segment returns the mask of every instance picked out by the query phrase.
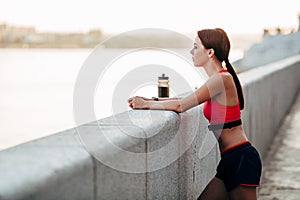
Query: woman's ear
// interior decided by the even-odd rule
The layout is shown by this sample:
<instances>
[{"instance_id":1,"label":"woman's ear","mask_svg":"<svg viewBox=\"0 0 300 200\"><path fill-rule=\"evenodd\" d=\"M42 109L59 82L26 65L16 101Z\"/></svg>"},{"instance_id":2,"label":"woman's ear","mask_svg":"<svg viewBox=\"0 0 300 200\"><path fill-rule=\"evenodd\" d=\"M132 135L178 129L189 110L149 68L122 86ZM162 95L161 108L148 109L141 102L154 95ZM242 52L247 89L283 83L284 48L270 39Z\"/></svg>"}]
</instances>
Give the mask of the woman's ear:
<instances>
[{"instance_id":1,"label":"woman's ear","mask_svg":"<svg viewBox=\"0 0 300 200\"><path fill-rule=\"evenodd\" d=\"M211 57L214 55L214 48L213 50L212 48L208 50L208 54L210 58Z\"/></svg>"}]
</instances>

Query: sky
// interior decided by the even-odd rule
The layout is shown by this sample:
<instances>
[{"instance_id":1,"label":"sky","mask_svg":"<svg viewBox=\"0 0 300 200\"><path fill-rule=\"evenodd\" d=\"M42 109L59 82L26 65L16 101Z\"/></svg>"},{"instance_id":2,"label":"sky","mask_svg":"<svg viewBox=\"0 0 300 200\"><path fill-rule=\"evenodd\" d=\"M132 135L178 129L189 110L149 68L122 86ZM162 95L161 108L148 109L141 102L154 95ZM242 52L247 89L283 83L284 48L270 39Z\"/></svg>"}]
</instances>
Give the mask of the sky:
<instances>
[{"instance_id":1,"label":"sky","mask_svg":"<svg viewBox=\"0 0 300 200\"><path fill-rule=\"evenodd\" d=\"M171 0L38 0L0 0L0 23L6 23L17 25L35 26L37 30L42 32L49 31L69 32L78 31L88 31L89 29L98 28L105 32L112 32L117 33L142 28L161 28L181 32L193 32L199 29L220 27L230 33L258 33L262 32L263 28L277 26L298 28L298 15L300 12L300 0L282 0L278 1L270 0L248 0L244 1L240 0Z\"/></svg>"}]
</instances>

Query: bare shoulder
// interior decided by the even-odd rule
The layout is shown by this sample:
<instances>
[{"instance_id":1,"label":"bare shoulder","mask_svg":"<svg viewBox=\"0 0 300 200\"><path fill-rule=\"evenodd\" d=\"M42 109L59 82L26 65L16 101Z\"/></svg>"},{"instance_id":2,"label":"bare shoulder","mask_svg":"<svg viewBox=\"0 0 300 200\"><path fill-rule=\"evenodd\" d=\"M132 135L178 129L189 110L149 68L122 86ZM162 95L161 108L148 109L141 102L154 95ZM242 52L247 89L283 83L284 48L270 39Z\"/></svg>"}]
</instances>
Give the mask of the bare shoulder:
<instances>
[{"instance_id":1,"label":"bare shoulder","mask_svg":"<svg viewBox=\"0 0 300 200\"><path fill-rule=\"evenodd\" d=\"M229 72L225 72L221 73L217 73L212 76L208 79L208 83L209 81L213 82L217 81L223 83L221 84L226 84L231 82L232 80L233 82L233 78Z\"/></svg>"},{"instance_id":2,"label":"bare shoulder","mask_svg":"<svg viewBox=\"0 0 300 200\"><path fill-rule=\"evenodd\" d=\"M234 81L232 75L228 72L222 72L224 73L219 73L219 75L222 81L225 86L232 86L233 83L234 85Z\"/></svg>"},{"instance_id":3,"label":"bare shoulder","mask_svg":"<svg viewBox=\"0 0 300 200\"><path fill-rule=\"evenodd\" d=\"M214 88L218 90L218 92L221 92L225 90L230 89L235 86L234 81L232 75L228 72L222 72L224 73L219 73L215 74L208 79L206 83L206 84L210 91L213 87Z\"/></svg>"}]
</instances>

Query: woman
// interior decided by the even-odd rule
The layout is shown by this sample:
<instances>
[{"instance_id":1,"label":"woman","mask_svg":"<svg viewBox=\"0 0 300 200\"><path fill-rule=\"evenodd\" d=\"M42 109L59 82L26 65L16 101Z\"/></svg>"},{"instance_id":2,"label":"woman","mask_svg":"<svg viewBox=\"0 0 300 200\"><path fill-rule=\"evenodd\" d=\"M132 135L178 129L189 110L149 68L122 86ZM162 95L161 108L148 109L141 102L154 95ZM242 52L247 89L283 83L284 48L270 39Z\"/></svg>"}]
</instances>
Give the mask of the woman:
<instances>
[{"instance_id":1,"label":"woman","mask_svg":"<svg viewBox=\"0 0 300 200\"><path fill-rule=\"evenodd\" d=\"M241 119L241 111L244 107L244 100L242 88L238 78L233 68L228 59L230 47L230 42L225 31L219 28L214 29L206 29L198 31L198 36L195 38L194 47L190 52L193 57L193 62L196 67L203 67L209 77L205 84L192 94L184 98L178 99L149 99L142 97L133 97L128 100L129 106L133 109L144 109L171 110L180 113L200 104L204 103L203 110L205 117L210 121L209 129L213 131L218 140L221 158L217 168L217 172L215 176L200 195L198 199L220 200L221 199L238 199L249 200L257 199L257 193L256 188L259 184L262 169L260 156L256 150L251 144L247 138L243 129ZM226 69L222 68L224 63L226 64Z\"/></svg>"}]
</instances>

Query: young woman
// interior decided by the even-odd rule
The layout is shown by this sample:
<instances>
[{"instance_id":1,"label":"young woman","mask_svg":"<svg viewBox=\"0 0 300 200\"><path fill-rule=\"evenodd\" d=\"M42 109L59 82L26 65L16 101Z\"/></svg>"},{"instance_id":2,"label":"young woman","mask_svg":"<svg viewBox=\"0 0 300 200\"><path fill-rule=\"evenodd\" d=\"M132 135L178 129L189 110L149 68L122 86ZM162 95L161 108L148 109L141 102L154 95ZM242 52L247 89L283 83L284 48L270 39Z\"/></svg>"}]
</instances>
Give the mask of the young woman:
<instances>
[{"instance_id":1,"label":"young woman","mask_svg":"<svg viewBox=\"0 0 300 200\"><path fill-rule=\"evenodd\" d=\"M197 37L195 38L194 47L190 52L192 55L195 67L203 67L209 77L205 84L192 94L184 98L178 99L149 99L142 97L133 97L128 100L129 106L133 109L146 109L171 110L180 113L200 104L204 103L203 110L205 117L210 121L209 129L213 131L218 140L221 155L221 159L218 165L216 174L197 199L209 200L234 199L252 200L257 199L257 194L256 187L259 186L262 168L260 156L256 150L251 144L247 138L243 129L241 119L241 111L244 107L244 100L242 88L238 78L233 68L228 59L230 48L230 41L225 31L219 28L214 29L206 29L198 31ZM222 63L227 64L224 69Z\"/></svg>"}]
</instances>

